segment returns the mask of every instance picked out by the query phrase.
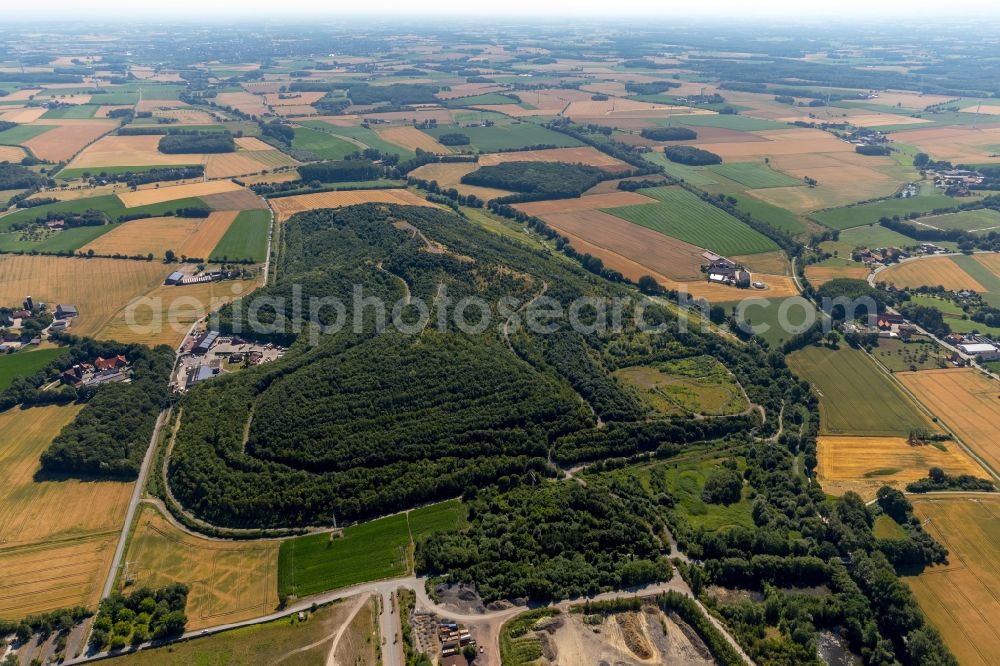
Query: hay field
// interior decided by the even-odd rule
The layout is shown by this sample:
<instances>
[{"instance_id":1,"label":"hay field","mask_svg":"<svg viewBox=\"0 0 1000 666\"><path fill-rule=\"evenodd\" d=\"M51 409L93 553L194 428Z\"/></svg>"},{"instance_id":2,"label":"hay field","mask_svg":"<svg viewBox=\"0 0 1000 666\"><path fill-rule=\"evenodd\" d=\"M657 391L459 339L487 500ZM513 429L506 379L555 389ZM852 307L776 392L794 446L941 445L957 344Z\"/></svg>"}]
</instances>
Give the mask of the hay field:
<instances>
[{"instance_id":1,"label":"hay field","mask_svg":"<svg viewBox=\"0 0 1000 666\"><path fill-rule=\"evenodd\" d=\"M77 335L91 335L106 325L115 313L133 298L145 293L159 284L171 270L158 262L127 261L97 258L89 259L5 254L0 256L0 303L18 303L27 295L32 295L36 302L76 304L80 313L72 322L70 331Z\"/></svg>"},{"instance_id":2,"label":"hay field","mask_svg":"<svg viewBox=\"0 0 1000 666\"><path fill-rule=\"evenodd\" d=\"M393 143L414 151L418 148L430 152L440 154L449 154L453 150L441 144L430 135L412 126L401 126L375 130L379 137L388 142Z\"/></svg>"},{"instance_id":3,"label":"hay field","mask_svg":"<svg viewBox=\"0 0 1000 666\"><path fill-rule=\"evenodd\" d=\"M913 429L920 428L932 431L936 428L915 403L899 389L865 353L846 347L834 350L824 347L809 346L787 356L788 364L795 374L809 381L820 400L820 435L884 436L906 437Z\"/></svg>"},{"instance_id":4,"label":"hay field","mask_svg":"<svg viewBox=\"0 0 1000 666\"><path fill-rule=\"evenodd\" d=\"M999 278L1000 278L1000 253L980 253L973 255L973 259L984 266L988 270Z\"/></svg>"},{"instance_id":5,"label":"hay field","mask_svg":"<svg viewBox=\"0 0 1000 666\"><path fill-rule=\"evenodd\" d=\"M427 201L406 190L400 189L382 189L372 190L337 191L277 198L268 200L276 213L279 221L283 221L296 213L311 210L325 208L336 208L366 203L381 203L407 205L432 206Z\"/></svg>"},{"instance_id":6,"label":"hay field","mask_svg":"<svg viewBox=\"0 0 1000 666\"><path fill-rule=\"evenodd\" d=\"M870 269L860 266L856 267L852 266L832 266L810 265L805 268L805 276L814 287L818 287L834 279L841 278L866 279L870 272Z\"/></svg>"},{"instance_id":7,"label":"hay field","mask_svg":"<svg viewBox=\"0 0 1000 666\"><path fill-rule=\"evenodd\" d=\"M880 283L892 283L898 287L941 286L948 290L959 291L966 289L982 293L988 291L949 257L941 256L933 256L905 262L893 266L878 274L876 281Z\"/></svg>"},{"instance_id":8,"label":"hay field","mask_svg":"<svg viewBox=\"0 0 1000 666\"><path fill-rule=\"evenodd\" d=\"M238 93L220 93L217 97L217 103L223 106L230 106L237 109L242 112L254 116L261 116L269 113L270 109L264 102L262 96L244 92Z\"/></svg>"},{"instance_id":9,"label":"hay field","mask_svg":"<svg viewBox=\"0 0 1000 666\"><path fill-rule=\"evenodd\" d=\"M64 123L57 122L45 123L59 125L23 143L24 146L32 151L38 158L54 162L67 161L93 141L116 128L119 124L114 121L106 121L94 120L81 123Z\"/></svg>"},{"instance_id":10,"label":"hay field","mask_svg":"<svg viewBox=\"0 0 1000 666\"><path fill-rule=\"evenodd\" d=\"M853 146L820 130L802 128L804 129L760 130L752 133L766 141L754 141L720 142L703 145L696 141L692 144L720 155L724 161L731 160L740 161L744 158L759 158L786 155L796 155L820 153L848 153L854 151Z\"/></svg>"},{"instance_id":11,"label":"hay field","mask_svg":"<svg viewBox=\"0 0 1000 666\"><path fill-rule=\"evenodd\" d=\"M555 162L580 163L598 167L611 171L628 171L631 167L627 164L589 146L576 148L562 148L532 151L520 151L486 154L479 156L479 166L490 166L508 162Z\"/></svg>"},{"instance_id":12,"label":"hay field","mask_svg":"<svg viewBox=\"0 0 1000 666\"><path fill-rule=\"evenodd\" d=\"M276 610L278 603L276 581L279 541L226 541L205 539L187 533L175 527L154 507L144 504L139 512L127 554L128 561L137 563L139 573L136 586L160 587L177 581L190 586L186 613L189 619L188 630L196 630L265 615Z\"/></svg>"},{"instance_id":13,"label":"hay field","mask_svg":"<svg viewBox=\"0 0 1000 666\"><path fill-rule=\"evenodd\" d=\"M635 192L614 191L608 193L588 195L571 199L563 199L515 204L513 207L527 214L540 217L555 214L560 214L619 207L632 205L655 204L657 200Z\"/></svg>"},{"instance_id":14,"label":"hay field","mask_svg":"<svg viewBox=\"0 0 1000 666\"><path fill-rule=\"evenodd\" d=\"M972 369L948 370L897 373L896 377L929 409L960 437L964 443L986 462L994 470L1000 470L1000 388L995 381Z\"/></svg>"},{"instance_id":15,"label":"hay field","mask_svg":"<svg viewBox=\"0 0 1000 666\"><path fill-rule=\"evenodd\" d=\"M1000 497L911 497L916 515L924 521L926 530L949 551L948 564L929 567L916 577L905 578L927 618L941 633L946 643L961 664L968 666L986 666L996 663L996 655L1000 653L1000 628L995 620L1000 614Z\"/></svg>"},{"instance_id":16,"label":"hay field","mask_svg":"<svg viewBox=\"0 0 1000 666\"><path fill-rule=\"evenodd\" d=\"M205 173L208 178L226 178L260 172L269 167L254 157L257 153L243 152L212 154L202 156L205 166ZM294 164L293 160L284 164L274 164L270 167ZM280 151L261 151L261 154L274 152L280 154Z\"/></svg>"},{"instance_id":17,"label":"hay field","mask_svg":"<svg viewBox=\"0 0 1000 666\"><path fill-rule=\"evenodd\" d=\"M567 233L592 245L630 259L649 271L661 274L675 280L695 280L701 276L700 267L704 260L701 256L703 250L696 246L632 223L599 210L579 210L575 212L554 213L543 215L547 224L561 233Z\"/></svg>"},{"instance_id":18,"label":"hay field","mask_svg":"<svg viewBox=\"0 0 1000 666\"><path fill-rule=\"evenodd\" d=\"M479 168L477 163L432 163L419 167L410 173L413 177L430 181L437 181L440 186L445 189L453 187L461 194L466 195L472 194L486 201L511 194L509 191L465 184L461 183L461 177Z\"/></svg>"},{"instance_id":19,"label":"hay field","mask_svg":"<svg viewBox=\"0 0 1000 666\"><path fill-rule=\"evenodd\" d=\"M95 605L115 546L133 486L125 482L64 480L35 482L34 475L39 468L39 457L63 427L74 419L82 405L32 407L26 410L12 409L0 414L0 494L0 572L0 617L18 617L28 613L46 611L77 604Z\"/></svg>"},{"instance_id":20,"label":"hay field","mask_svg":"<svg viewBox=\"0 0 1000 666\"><path fill-rule=\"evenodd\" d=\"M152 345L163 344L173 347L178 347L192 325L208 313L235 299L248 294L260 286L260 279L255 280L214 282L181 286L169 286L160 284L120 307L94 336L100 339L111 339L123 342Z\"/></svg>"},{"instance_id":21,"label":"hay field","mask_svg":"<svg viewBox=\"0 0 1000 666\"><path fill-rule=\"evenodd\" d=\"M819 438L817 450L817 477L826 492L837 495L850 491L858 492L866 501L874 499L878 488L886 484L903 491L906 484L925 477L931 467L938 467L953 475L967 474L984 478L988 474L954 442L945 442L946 452L932 445L910 445L904 437L823 436Z\"/></svg>"},{"instance_id":22,"label":"hay field","mask_svg":"<svg viewBox=\"0 0 1000 666\"><path fill-rule=\"evenodd\" d=\"M230 180L219 180L194 183L119 193L118 197L127 208L137 207L192 197L239 191L245 189Z\"/></svg>"},{"instance_id":23,"label":"hay field","mask_svg":"<svg viewBox=\"0 0 1000 666\"><path fill-rule=\"evenodd\" d=\"M43 107L32 107L28 108L18 108L0 113L0 120L24 124L33 122L39 119L45 113L47 109Z\"/></svg>"},{"instance_id":24,"label":"hay field","mask_svg":"<svg viewBox=\"0 0 1000 666\"><path fill-rule=\"evenodd\" d=\"M861 127L872 127L906 125L918 125L932 122L931 120L909 116L885 113L870 113L872 114L854 115L849 117L847 121L854 125Z\"/></svg>"},{"instance_id":25,"label":"hay field","mask_svg":"<svg viewBox=\"0 0 1000 666\"><path fill-rule=\"evenodd\" d=\"M86 148L69 164L67 168L91 168L111 166L162 166L201 163L201 159L192 160L192 155L180 154L168 155L159 152L158 147L161 136L155 135L141 135L137 136L107 136ZM53 132L49 131L43 137Z\"/></svg>"},{"instance_id":26,"label":"hay field","mask_svg":"<svg viewBox=\"0 0 1000 666\"><path fill-rule=\"evenodd\" d=\"M96 254L109 254L122 253L130 256L151 254L161 259L167 250L173 250L177 256L208 258L237 215L238 211L213 212L206 218L189 218L167 217L134 220L120 225L81 248L83 252L93 249Z\"/></svg>"}]
</instances>

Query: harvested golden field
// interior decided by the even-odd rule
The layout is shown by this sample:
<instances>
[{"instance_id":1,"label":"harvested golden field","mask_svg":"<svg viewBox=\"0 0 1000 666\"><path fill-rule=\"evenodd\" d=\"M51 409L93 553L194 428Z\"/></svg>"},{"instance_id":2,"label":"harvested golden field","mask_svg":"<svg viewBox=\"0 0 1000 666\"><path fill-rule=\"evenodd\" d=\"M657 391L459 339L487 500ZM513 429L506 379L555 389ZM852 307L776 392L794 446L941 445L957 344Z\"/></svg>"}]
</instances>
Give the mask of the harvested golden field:
<instances>
[{"instance_id":1,"label":"harvested golden field","mask_svg":"<svg viewBox=\"0 0 1000 666\"><path fill-rule=\"evenodd\" d=\"M239 191L245 189L230 180L216 180L164 187L119 193L118 197L127 208L142 206L192 197Z\"/></svg>"},{"instance_id":2,"label":"harvested golden field","mask_svg":"<svg viewBox=\"0 0 1000 666\"><path fill-rule=\"evenodd\" d=\"M750 255L739 255L728 257L733 261L744 266L753 273L759 273L773 275L791 275L791 265L785 253L779 249L775 251L767 252Z\"/></svg>"},{"instance_id":3,"label":"harvested golden field","mask_svg":"<svg viewBox=\"0 0 1000 666\"><path fill-rule=\"evenodd\" d=\"M918 125L932 122L927 119L901 115L884 113L872 113L868 114L851 116L846 120L852 124L861 127L874 127L896 125Z\"/></svg>"},{"instance_id":4,"label":"harvested golden field","mask_svg":"<svg viewBox=\"0 0 1000 666\"><path fill-rule=\"evenodd\" d=\"M467 195L472 194L486 201L511 194L511 192L498 189L462 184L460 179L465 175L479 168L475 163L442 163L425 164L410 173L413 177L431 181L437 181L440 186L444 188L454 187L460 194Z\"/></svg>"},{"instance_id":5,"label":"harvested golden field","mask_svg":"<svg viewBox=\"0 0 1000 666\"><path fill-rule=\"evenodd\" d=\"M259 163L259 170L270 170L285 167L297 166L299 162L290 156L279 150L273 148L269 150L253 151L242 152L241 155L248 157Z\"/></svg>"},{"instance_id":6,"label":"harvested golden field","mask_svg":"<svg viewBox=\"0 0 1000 666\"><path fill-rule=\"evenodd\" d=\"M1000 144L1000 128L994 127L981 128L941 127L905 131L893 134L897 141L915 145L935 159L971 164L1000 162L1000 157L995 147Z\"/></svg>"},{"instance_id":7,"label":"harvested golden field","mask_svg":"<svg viewBox=\"0 0 1000 666\"><path fill-rule=\"evenodd\" d=\"M237 137L235 142L239 148L248 151L267 151L274 150L274 147L255 137Z\"/></svg>"},{"instance_id":8,"label":"harvested golden field","mask_svg":"<svg viewBox=\"0 0 1000 666\"><path fill-rule=\"evenodd\" d=\"M216 120L210 113L198 109L188 108L168 108L166 109L159 109L153 113L154 117L165 118L170 119L181 125L211 125L215 124Z\"/></svg>"},{"instance_id":9,"label":"harvested golden field","mask_svg":"<svg viewBox=\"0 0 1000 666\"><path fill-rule=\"evenodd\" d=\"M264 102L262 96L244 92L238 93L219 93L216 102L221 105L233 107L244 113L254 116L261 116L270 112L269 108Z\"/></svg>"},{"instance_id":10,"label":"harvested golden field","mask_svg":"<svg viewBox=\"0 0 1000 666\"><path fill-rule=\"evenodd\" d=\"M258 173L268 167L253 156L259 153L241 152L234 153L212 154L204 156L205 170L206 176L210 178L225 178L247 174ZM273 151L260 151L264 153Z\"/></svg>"},{"instance_id":11,"label":"harvested golden field","mask_svg":"<svg viewBox=\"0 0 1000 666\"><path fill-rule=\"evenodd\" d=\"M110 567L121 528L113 531L89 535L62 542L32 544L15 548L0 548L0 569L5 573L0 582L0 615L6 619L16 619L31 614L51 611L78 605L96 608L104 581Z\"/></svg>"},{"instance_id":12,"label":"harvested golden field","mask_svg":"<svg viewBox=\"0 0 1000 666\"><path fill-rule=\"evenodd\" d=\"M1000 277L1000 253L990 253L986 254L982 253L973 255L974 259L985 267L996 276Z\"/></svg>"},{"instance_id":13,"label":"harvested golden field","mask_svg":"<svg viewBox=\"0 0 1000 666\"><path fill-rule=\"evenodd\" d=\"M479 166L489 166L509 162L555 162L580 163L603 168L612 171L626 171L630 169L629 165L589 146L574 148L562 148L531 151L518 151L502 153L484 154L479 157Z\"/></svg>"},{"instance_id":14,"label":"harvested golden field","mask_svg":"<svg viewBox=\"0 0 1000 666\"><path fill-rule=\"evenodd\" d=\"M696 279L701 276L700 267L704 260L701 256L703 249L597 210L578 210L574 212L545 214L543 220L554 229L602 250L598 256L612 260L613 254L629 260L637 264L620 271L635 281L643 274L640 270L661 274L673 280ZM590 251L579 248L574 240L573 244L579 252ZM596 195L588 198L597 198L604 195Z\"/></svg>"},{"instance_id":15,"label":"harvested golden field","mask_svg":"<svg viewBox=\"0 0 1000 666\"><path fill-rule=\"evenodd\" d=\"M984 287L950 258L945 256L934 256L905 262L895 265L879 273L876 279L877 283L891 283L898 287L941 286L948 290L959 291L966 289L982 293L987 291Z\"/></svg>"},{"instance_id":16,"label":"harvested golden field","mask_svg":"<svg viewBox=\"0 0 1000 666\"><path fill-rule=\"evenodd\" d=\"M0 489L0 572L0 617L11 618L77 604L92 605L96 603L100 584L107 572L133 487L132 483L105 481L56 480L36 481L34 477L40 466L39 457L57 435L82 409L81 404L12 409L0 414Z\"/></svg>"},{"instance_id":17,"label":"harvested golden field","mask_svg":"<svg viewBox=\"0 0 1000 666\"><path fill-rule=\"evenodd\" d=\"M115 312L104 327L97 332L94 337L150 345L165 344L172 347L178 347L193 324L208 313L235 299L248 294L260 286L260 279L241 281L227 281L178 286L161 284L146 292Z\"/></svg>"},{"instance_id":18,"label":"harvested golden field","mask_svg":"<svg viewBox=\"0 0 1000 666\"><path fill-rule=\"evenodd\" d=\"M620 207L632 205L655 204L657 200L635 192L614 191L608 193L588 195L571 199L563 199L515 204L514 207L530 215L542 217L549 215Z\"/></svg>"},{"instance_id":19,"label":"harvested golden field","mask_svg":"<svg viewBox=\"0 0 1000 666\"><path fill-rule=\"evenodd\" d=\"M26 101L43 91L39 88L26 88L21 90L10 91L4 99L6 101Z\"/></svg>"},{"instance_id":20,"label":"harvested golden field","mask_svg":"<svg viewBox=\"0 0 1000 666\"><path fill-rule=\"evenodd\" d=\"M876 103L881 105L898 106L908 109L921 110L933 105L944 103L954 98L949 96L926 94L917 94L910 92L902 92L880 91Z\"/></svg>"},{"instance_id":21,"label":"harvested golden field","mask_svg":"<svg viewBox=\"0 0 1000 666\"><path fill-rule=\"evenodd\" d=\"M972 369L954 370L931 370L897 373L896 377L915 395L920 402L956 433L959 438L994 470L1000 470L1000 388L995 381Z\"/></svg>"},{"instance_id":22,"label":"harvested golden field","mask_svg":"<svg viewBox=\"0 0 1000 666\"><path fill-rule=\"evenodd\" d=\"M176 582L187 584L190 588L186 610L189 631L266 615L277 608L277 573L279 541L233 541L213 540L194 536L177 528L154 507L144 504L139 512L126 559L136 563L139 573L135 586L159 587Z\"/></svg>"},{"instance_id":23,"label":"harvested golden field","mask_svg":"<svg viewBox=\"0 0 1000 666\"><path fill-rule=\"evenodd\" d=\"M273 183L288 182L298 180L300 175L295 171L291 170L278 173L274 173L255 175L240 178L241 182L250 185L264 183Z\"/></svg>"},{"instance_id":24,"label":"harvested golden field","mask_svg":"<svg viewBox=\"0 0 1000 666\"><path fill-rule=\"evenodd\" d=\"M25 151L21 148L17 146L0 146L0 162L20 162L26 155Z\"/></svg>"},{"instance_id":25,"label":"harvested golden field","mask_svg":"<svg viewBox=\"0 0 1000 666\"><path fill-rule=\"evenodd\" d=\"M27 141L23 145L31 150L38 158L55 162L66 161L85 148L89 144L117 127L118 123L113 121L91 120L84 124L68 123L64 121L51 123L57 126Z\"/></svg>"},{"instance_id":26,"label":"harvested golden field","mask_svg":"<svg viewBox=\"0 0 1000 666\"><path fill-rule=\"evenodd\" d=\"M970 113L976 113L988 115L1000 115L1000 106L990 105L973 105L960 109L961 112Z\"/></svg>"},{"instance_id":27,"label":"harvested golden field","mask_svg":"<svg viewBox=\"0 0 1000 666\"><path fill-rule=\"evenodd\" d=\"M311 105L323 98L326 93L321 92L273 93L269 92L263 94L264 102L268 105L273 107L290 106L303 106Z\"/></svg>"},{"instance_id":28,"label":"harvested golden field","mask_svg":"<svg viewBox=\"0 0 1000 666\"><path fill-rule=\"evenodd\" d=\"M705 149L717 154L725 160L742 161L736 158L757 158L818 153L854 152L853 146L823 131L803 128L799 129L758 131L753 133L766 141L741 141L728 143L716 142L706 145ZM694 142L693 145L701 146L701 142Z\"/></svg>"},{"instance_id":29,"label":"harvested golden field","mask_svg":"<svg viewBox=\"0 0 1000 666\"><path fill-rule=\"evenodd\" d=\"M949 551L948 564L927 567L919 576L905 578L929 621L940 631L945 642L963 666L987 666L996 663L996 655L1000 654L1000 629L995 621L1000 614L1000 496L958 496L946 498L910 497L915 513L924 523L925 529Z\"/></svg>"},{"instance_id":30,"label":"harvested golden field","mask_svg":"<svg viewBox=\"0 0 1000 666\"><path fill-rule=\"evenodd\" d=\"M439 154L451 154L451 149L441 144L431 136L412 126L400 126L375 130L378 136L387 141L412 150L419 149Z\"/></svg>"},{"instance_id":31,"label":"harvested golden field","mask_svg":"<svg viewBox=\"0 0 1000 666\"><path fill-rule=\"evenodd\" d=\"M866 501L873 499L879 487L887 484L903 491L907 483L926 477L931 467L938 467L953 475L968 474L980 477L988 476L986 472L954 442L943 443L947 450L943 451L932 445L910 445L904 437L821 436L818 440L817 455L817 478L826 492L839 496L848 491L858 492Z\"/></svg>"},{"instance_id":32,"label":"harvested golden field","mask_svg":"<svg viewBox=\"0 0 1000 666\"><path fill-rule=\"evenodd\" d=\"M843 266L826 266L810 265L805 268L805 276L814 287L818 287L834 279L841 278L866 279L870 272L868 268L863 267Z\"/></svg>"},{"instance_id":33,"label":"harvested golden field","mask_svg":"<svg viewBox=\"0 0 1000 666\"><path fill-rule=\"evenodd\" d=\"M153 135L141 135L137 136L106 136L86 148L69 164L69 168L82 168L119 166L173 165L203 163L202 156L181 154L168 155L159 152L158 147L161 136ZM52 132L48 132L37 138L43 138Z\"/></svg>"},{"instance_id":34,"label":"harvested golden field","mask_svg":"<svg viewBox=\"0 0 1000 666\"><path fill-rule=\"evenodd\" d=\"M283 221L295 213L322 208L336 208L366 203L381 203L407 205L432 206L427 201L406 190L400 189L373 190L337 191L277 198L269 200L272 207L278 216L278 221Z\"/></svg>"},{"instance_id":35,"label":"harvested golden field","mask_svg":"<svg viewBox=\"0 0 1000 666\"><path fill-rule=\"evenodd\" d=\"M32 107L28 108L13 108L7 111L0 112L0 120L24 124L31 123L39 119L48 110L43 107Z\"/></svg>"},{"instance_id":36,"label":"harvested golden field","mask_svg":"<svg viewBox=\"0 0 1000 666\"><path fill-rule=\"evenodd\" d=\"M167 250L173 250L177 256L208 258L237 215L237 210L211 213L207 218L189 218L165 217L134 220L124 223L81 248L84 253L92 249L95 253L106 255L120 253L130 256L151 254L157 258L162 258Z\"/></svg>"},{"instance_id":37,"label":"harvested golden field","mask_svg":"<svg viewBox=\"0 0 1000 666\"><path fill-rule=\"evenodd\" d=\"M668 112L688 112L691 108L645 102L627 98L611 98L607 100L599 101L591 100L589 94L585 100L571 101L563 114L572 118L611 115L620 115L641 114L641 117L666 117ZM526 96L531 96L529 91Z\"/></svg>"},{"instance_id":38,"label":"harvested golden field","mask_svg":"<svg viewBox=\"0 0 1000 666\"><path fill-rule=\"evenodd\" d=\"M18 303L27 295L32 295L35 301L52 304L65 303L77 305L80 314L72 322L70 332L79 335L92 335L107 324L114 315L133 298L145 293L163 281L171 269L157 262L132 261L96 258L90 259L6 254L0 256L0 303Z\"/></svg>"}]
</instances>

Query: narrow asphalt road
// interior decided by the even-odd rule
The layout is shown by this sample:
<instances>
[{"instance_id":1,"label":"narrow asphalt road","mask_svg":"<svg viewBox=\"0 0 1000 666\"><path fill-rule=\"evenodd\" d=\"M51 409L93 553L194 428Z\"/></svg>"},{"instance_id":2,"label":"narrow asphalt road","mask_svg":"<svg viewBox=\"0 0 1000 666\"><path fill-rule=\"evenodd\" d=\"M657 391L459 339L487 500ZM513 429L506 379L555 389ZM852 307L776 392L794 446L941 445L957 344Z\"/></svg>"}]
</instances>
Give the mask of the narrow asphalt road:
<instances>
[{"instance_id":1,"label":"narrow asphalt road","mask_svg":"<svg viewBox=\"0 0 1000 666\"><path fill-rule=\"evenodd\" d=\"M139 473L128 507L110 570L102 591L102 600L111 594L115 579L123 557L129 533L136 511L141 499L152 462L155 445L169 410L164 410L159 414L145 455Z\"/></svg>"}]
</instances>

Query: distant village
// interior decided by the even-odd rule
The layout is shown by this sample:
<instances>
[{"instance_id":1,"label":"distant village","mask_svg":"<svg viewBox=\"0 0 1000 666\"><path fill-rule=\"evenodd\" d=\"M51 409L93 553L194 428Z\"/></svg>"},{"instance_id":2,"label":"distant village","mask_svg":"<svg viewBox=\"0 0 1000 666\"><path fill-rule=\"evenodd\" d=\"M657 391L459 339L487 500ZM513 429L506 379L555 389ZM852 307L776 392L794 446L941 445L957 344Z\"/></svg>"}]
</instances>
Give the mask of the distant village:
<instances>
[{"instance_id":1,"label":"distant village","mask_svg":"<svg viewBox=\"0 0 1000 666\"><path fill-rule=\"evenodd\" d=\"M18 307L0 307L0 353L11 353L19 351L26 347L38 345L48 333L65 331L69 328L73 319L78 316L79 312L76 306L71 304L58 304L51 312L47 303L36 302L29 294Z\"/></svg>"}]
</instances>

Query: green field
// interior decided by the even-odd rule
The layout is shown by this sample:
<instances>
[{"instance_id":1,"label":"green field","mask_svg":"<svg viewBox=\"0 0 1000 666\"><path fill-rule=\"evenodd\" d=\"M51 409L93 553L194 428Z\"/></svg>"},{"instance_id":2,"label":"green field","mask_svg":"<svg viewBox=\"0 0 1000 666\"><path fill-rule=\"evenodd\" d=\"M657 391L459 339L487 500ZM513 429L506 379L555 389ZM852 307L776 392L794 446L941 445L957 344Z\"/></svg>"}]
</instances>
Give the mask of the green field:
<instances>
[{"instance_id":1,"label":"green field","mask_svg":"<svg viewBox=\"0 0 1000 666\"><path fill-rule=\"evenodd\" d=\"M4 131L0 132L0 145L19 145L26 141L46 132L54 128L54 125L24 125L22 124Z\"/></svg>"},{"instance_id":2,"label":"green field","mask_svg":"<svg viewBox=\"0 0 1000 666\"><path fill-rule=\"evenodd\" d=\"M659 124L668 125L690 126L697 131L697 127L709 127L729 129L744 131L754 131L788 129L790 125L783 123L734 114L674 114L670 118L654 120Z\"/></svg>"},{"instance_id":3,"label":"green field","mask_svg":"<svg viewBox=\"0 0 1000 666\"><path fill-rule=\"evenodd\" d=\"M353 139L362 143L366 146L377 149L381 152L398 154L402 160L410 159L415 156L415 152L406 148L384 140L374 131L368 128L357 126L344 127L332 125L323 121L307 120L302 120L299 124L309 128L340 137ZM359 146L353 145L352 151L359 150Z\"/></svg>"},{"instance_id":4,"label":"green field","mask_svg":"<svg viewBox=\"0 0 1000 666\"><path fill-rule=\"evenodd\" d=\"M497 93L490 93L486 94L450 99L444 102L445 106L452 108L459 108L472 105L494 105L517 104L516 100L504 95Z\"/></svg>"},{"instance_id":5,"label":"green field","mask_svg":"<svg viewBox=\"0 0 1000 666\"><path fill-rule=\"evenodd\" d=\"M925 213L941 208L952 208L959 204L956 200L941 194L930 194L907 198L893 198L871 203L825 210L810 214L812 219L830 228L843 230L878 222L883 217L901 216L914 212Z\"/></svg>"},{"instance_id":6,"label":"green field","mask_svg":"<svg viewBox=\"0 0 1000 666\"><path fill-rule=\"evenodd\" d=\"M134 105L138 103L140 95L136 92L122 92L114 91L103 94L92 95L91 102L96 104L105 105Z\"/></svg>"},{"instance_id":7,"label":"green field","mask_svg":"<svg viewBox=\"0 0 1000 666\"><path fill-rule=\"evenodd\" d=\"M992 209L977 209L979 210L962 211L957 213L921 218L919 224L942 229L958 229L966 231L980 231L984 232L1000 228L1000 212Z\"/></svg>"},{"instance_id":8,"label":"green field","mask_svg":"<svg viewBox=\"0 0 1000 666\"><path fill-rule=\"evenodd\" d=\"M935 369L945 367L950 354L945 348L941 347L928 338L915 336L911 340L905 342L899 339L880 339L878 345L871 352L874 357L893 372L898 372Z\"/></svg>"},{"instance_id":9,"label":"green field","mask_svg":"<svg viewBox=\"0 0 1000 666\"><path fill-rule=\"evenodd\" d=\"M4 391L16 377L31 375L44 367L55 358L65 353L65 349L57 348L32 351L23 351L11 354L0 355L0 392Z\"/></svg>"},{"instance_id":10,"label":"green field","mask_svg":"<svg viewBox=\"0 0 1000 666\"><path fill-rule=\"evenodd\" d=\"M268 235L270 222L270 212L266 210L246 210L240 212L212 252L211 256L213 261L241 261L246 260L258 262L262 262L266 259Z\"/></svg>"},{"instance_id":11,"label":"green field","mask_svg":"<svg viewBox=\"0 0 1000 666\"><path fill-rule=\"evenodd\" d=\"M295 129L295 135L292 142L292 148L310 151L318 157L330 160L339 160L362 149L358 146L343 139L315 129L301 127Z\"/></svg>"},{"instance_id":12,"label":"green field","mask_svg":"<svg viewBox=\"0 0 1000 666\"><path fill-rule=\"evenodd\" d=\"M49 119L86 119L93 118L100 105L88 104L81 104L50 109L43 114L40 118Z\"/></svg>"},{"instance_id":13,"label":"green field","mask_svg":"<svg viewBox=\"0 0 1000 666\"><path fill-rule=\"evenodd\" d=\"M520 149L536 145L550 145L558 147L575 147L583 145L574 138L534 124L525 123L496 124L489 127L472 127L440 126L423 130L427 134L437 138L444 134L457 133L469 136L472 145L459 148L471 148L483 153L495 152L505 150Z\"/></svg>"},{"instance_id":14,"label":"green field","mask_svg":"<svg viewBox=\"0 0 1000 666\"><path fill-rule=\"evenodd\" d=\"M760 200L748 194L738 193L732 195L737 201L736 207L741 211L779 230L792 234L797 234L805 231L805 227L795 214L787 210Z\"/></svg>"},{"instance_id":15,"label":"green field","mask_svg":"<svg viewBox=\"0 0 1000 666\"><path fill-rule=\"evenodd\" d=\"M971 256L965 255L957 255L950 258L987 290L981 295L992 307L1000 307L1000 278Z\"/></svg>"},{"instance_id":16,"label":"green field","mask_svg":"<svg viewBox=\"0 0 1000 666\"><path fill-rule=\"evenodd\" d=\"M839 235L839 243L850 245L850 249L857 247L904 247L918 245L919 241L877 224L856 227L842 231ZM949 243L936 243L946 248Z\"/></svg>"},{"instance_id":17,"label":"green field","mask_svg":"<svg viewBox=\"0 0 1000 666\"><path fill-rule=\"evenodd\" d=\"M834 435L885 436L908 436L913 429L932 429L930 421L920 410L864 352L844 346L836 351L825 347L810 346L787 356L788 365L796 374L810 382L820 399L821 434Z\"/></svg>"},{"instance_id":18,"label":"green field","mask_svg":"<svg viewBox=\"0 0 1000 666\"><path fill-rule=\"evenodd\" d=\"M796 179L775 171L763 163L751 162L744 162L740 163L731 163L710 167L709 170L722 176L752 189L804 185L803 181Z\"/></svg>"},{"instance_id":19,"label":"green field","mask_svg":"<svg viewBox=\"0 0 1000 666\"><path fill-rule=\"evenodd\" d=\"M747 255L780 249L774 242L717 207L711 205L686 190L676 187L661 187L641 190L642 194L658 199L660 203L629 206L604 210L608 213L634 223L724 255Z\"/></svg>"},{"instance_id":20,"label":"green field","mask_svg":"<svg viewBox=\"0 0 1000 666\"><path fill-rule=\"evenodd\" d=\"M328 534L309 535L284 541L280 546L278 580L279 594L294 594L299 597L369 581L406 575L411 569L410 552L411 544L435 532L464 526L466 521L465 508L458 500L450 500L346 528L343 537L331 540Z\"/></svg>"},{"instance_id":21,"label":"green field","mask_svg":"<svg viewBox=\"0 0 1000 666\"><path fill-rule=\"evenodd\" d=\"M784 317L787 327L782 324L781 305L787 299L779 298L769 299L760 297L764 292L755 292L751 290L746 295L753 300L743 301L735 301L718 303L729 315L740 303L744 303L742 311L743 319L760 332L754 333L773 347L778 347L795 336L797 329L817 318L818 314L810 303L801 297L795 300L796 305L787 307ZM785 328L792 328L791 332Z\"/></svg>"},{"instance_id":22,"label":"green field","mask_svg":"<svg viewBox=\"0 0 1000 666\"><path fill-rule=\"evenodd\" d=\"M712 177L714 175L704 167L693 167L673 162L667 159L661 151L654 151L641 155L644 159L662 167L669 176L686 181L696 187L703 188L720 184L719 180Z\"/></svg>"}]
</instances>

